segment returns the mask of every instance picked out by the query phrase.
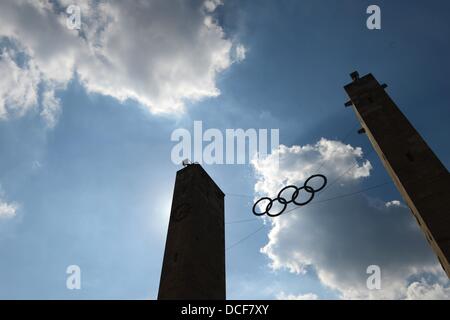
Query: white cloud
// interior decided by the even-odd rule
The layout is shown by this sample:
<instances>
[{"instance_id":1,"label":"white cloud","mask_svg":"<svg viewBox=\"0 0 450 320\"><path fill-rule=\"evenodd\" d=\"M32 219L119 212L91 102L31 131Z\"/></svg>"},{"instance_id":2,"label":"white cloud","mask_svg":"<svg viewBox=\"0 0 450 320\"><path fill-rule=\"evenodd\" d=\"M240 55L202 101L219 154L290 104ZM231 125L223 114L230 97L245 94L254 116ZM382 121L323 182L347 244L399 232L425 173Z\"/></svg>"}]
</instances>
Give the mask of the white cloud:
<instances>
[{"instance_id":1,"label":"white cloud","mask_svg":"<svg viewBox=\"0 0 450 320\"><path fill-rule=\"evenodd\" d=\"M3 219L9 219L15 217L18 209L18 205L14 203L9 203L5 202L0 199L0 220Z\"/></svg>"},{"instance_id":2,"label":"white cloud","mask_svg":"<svg viewBox=\"0 0 450 320\"><path fill-rule=\"evenodd\" d=\"M255 188L256 193L273 194L286 185L294 184L305 179L321 166L321 171L328 173L329 180L338 176L347 170L349 171L340 178L341 183L347 183L359 178L369 177L372 166L368 160L358 163L358 160L362 159L363 153L360 147L355 148L337 141L329 140L323 138L314 145L296 146L288 147L284 145L280 145L278 150L273 150L275 151L266 158L254 160L252 163L258 178ZM279 160L279 168L275 165L278 158Z\"/></svg>"},{"instance_id":3,"label":"white cloud","mask_svg":"<svg viewBox=\"0 0 450 320\"><path fill-rule=\"evenodd\" d=\"M291 184L302 185L306 178L313 174L320 173L327 175L329 183L341 176L338 182L334 186L317 193L312 203L292 212L270 220L271 226L267 243L261 250L269 259L271 268L275 270L285 269L293 273L303 273L313 269L323 285L340 293L343 299L390 298L395 299L407 297L411 277L423 274L436 278L434 282L444 286L448 281L438 263L427 242L415 223L408 209L404 206L390 205L362 194L320 203L322 200L361 190L361 179L369 177L372 169L370 162L364 159L362 150L340 142L322 138L316 145L295 146L289 147L281 145L278 150L279 166L277 170L276 154L265 159L253 161L257 181L254 189L259 195L276 196L282 187ZM366 285L367 277L366 270L369 265L380 265L382 275L381 290L369 290Z\"/></svg>"},{"instance_id":4,"label":"white cloud","mask_svg":"<svg viewBox=\"0 0 450 320\"><path fill-rule=\"evenodd\" d=\"M236 46L235 53L235 60L239 62L244 60L246 56L247 49L241 44L240 44Z\"/></svg>"},{"instance_id":5,"label":"white cloud","mask_svg":"<svg viewBox=\"0 0 450 320\"><path fill-rule=\"evenodd\" d=\"M15 217L19 208L19 204L12 202L8 202L4 200L4 197L5 193L1 184L0 185L0 220L6 219L10 219Z\"/></svg>"},{"instance_id":6,"label":"white cloud","mask_svg":"<svg viewBox=\"0 0 450 320\"><path fill-rule=\"evenodd\" d=\"M313 293L309 293L296 295L290 294L286 294L283 292L281 292L277 297L278 300L318 300L318 296L317 295Z\"/></svg>"},{"instance_id":7,"label":"white cloud","mask_svg":"<svg viewBox=\"0 0 450 320\"><path fill-rule=\"evenodd\" d=\"M43 84L41 115L51 125L55 123L60 103L55 97L55 90L63 89L75 74L88 91L108 95L120 100L134 99L155 113L178 113L184 111L185 103L219 95L220 91L216 86L216 74L230 67L233 43L227 37L212 16L220 1L190 2L157 0L141 2L109 1L76 1L81 8L81 31L67 29L65 8L73 1L60 0L53 4L48 1L3 1L0 6L0 37L17 44L16 52L26 56L28 64L25 69L5 55L1 62L3 79L0 104L0 116L6 117L14 110L21 115L37 103L36 85ZM11 92L6 88L18 88Z\"/></svg>"},{"instance_id":8,"label":"white cloud","mask_svg":"<svg viewBox=\"0 0 450 320\"><path fill-rule=\"evenodd\" d=\"M207 11L212 12L217 8L217 6L221 5L223 4L221 0L206 0L204 3L204 5Z\"/></svg>"},{"instance_id":9,"label":"white cloud","mask_svg":"<svg viewBox=\"0 0 450 320\"><path fill-rule=\"evenodd\" d=\"M410 284L407 289L406 295L406 299L411 300L450 300L450 286L445 287L438 283L436 283L431 285L426 282L423 278L420 282L417 281Z\"/></svg>"},{"instance_id":10,"label":"white cloud","mask_svg":"<svg viewBox=\"0 0 450 320\"><path fill-rule=\"evenodd\" d=\"M387 207L395 206L399 207L402 206L401 202L398 200L391 200L393 201L386 202L385 205Z\"/></svg>"},{"instance_id":11,"label":"white cloud","mask_svg":"<svg viewBox=\"0 0 450 320\"><path fill-rule=\"evenodd\" d=\"M12 115L17 116L22 116L37 103L37 88L39 81L39 74L35 65L32 61L20 68L14 60L14 52L5 48L0 52L0 119L5 119Z\"/></svg>"},{"instance_id":12,"label":"white cloud","mask_svg":"<svg viewBox=\"0 0 450 320\"><path fill-rule=\"evenodd\" d=\"M44 118L46 122L49 127L53 127L56 123L58 114L59 114L60 110L60 101L59 99L55 97L55 90L53 89L48 89L43 93L42 98L42 110L40 114Z\"/></svg>"}]
</instances>

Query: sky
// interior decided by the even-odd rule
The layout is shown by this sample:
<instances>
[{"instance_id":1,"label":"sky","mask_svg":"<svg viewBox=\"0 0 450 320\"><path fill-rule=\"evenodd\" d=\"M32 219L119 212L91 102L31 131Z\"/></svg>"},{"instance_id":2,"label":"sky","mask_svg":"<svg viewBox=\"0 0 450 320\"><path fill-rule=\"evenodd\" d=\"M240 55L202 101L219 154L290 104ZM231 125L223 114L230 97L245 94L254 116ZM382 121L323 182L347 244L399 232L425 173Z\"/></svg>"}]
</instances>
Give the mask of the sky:
<instances>
[{"instance_id":1,"label":"sky","mask_svg":"<svg viewBox=\"0 0 450 320\"><path fill-rule=\"evenodd\" d=\"M182 128L192 131L194 121L202 121L204 129L278 129L280 146L266 158L239 164L204 164L204 168L225 193L227 299L450 299L450 284L416 222L365 136L357 134L358 122L351 108L343 107L348 98L342 87L351 81L349 74L357 69L361 75L372 72L380 82L389 84L386 90L448 169L449 161L450 80L449 5L448 1L380 1L346 0L336 1L156 0L129 2L120 1L8 0L0 3L0 299L156 299L176 171L183 167L171 160L173 131ZM258 196L273 196L286 184L299 184L316 172L338 182L315 197L311 204L274 219L254 217L250 209ZM381 10L381 30L369 30L366 25L368 5L377 4ZM68 290L66 269L73 264L81 269L81 289ZM381 269L381 289L367 288L367 268L375 264ZM80 7L80 29L68 28L66 10L71 4Z\"/></svg>"}]
</instances>

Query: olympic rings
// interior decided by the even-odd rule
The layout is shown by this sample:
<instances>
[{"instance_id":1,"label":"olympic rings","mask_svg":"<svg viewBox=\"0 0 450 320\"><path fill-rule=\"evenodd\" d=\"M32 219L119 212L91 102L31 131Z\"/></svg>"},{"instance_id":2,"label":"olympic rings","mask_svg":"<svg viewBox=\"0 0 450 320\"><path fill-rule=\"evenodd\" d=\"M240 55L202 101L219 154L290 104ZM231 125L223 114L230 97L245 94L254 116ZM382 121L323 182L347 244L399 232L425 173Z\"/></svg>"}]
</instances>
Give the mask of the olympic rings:
<instances>
[{"instance_id":1,"label":"olympic rings","mask_svg":"<svg viewBox=\"0 0 450 320\"><path fill-rule=\"evenodd\" d=\"M302 206L310 203L313 199L316 192L323 190L327 183L327 179L324 175L320 174L316 174L311 176L305 181L303 186L297 187L294 185L290 185L285 187L280 190L276 198L272 199L268 197L263 197L254 203L252 210L253 214L257 216L261 216L266 214L270 217L275 217L281 215L286 209L288 204L293 203L298 206ZM315 189L307 184L316 177L319 177L323 179L322 187ZM297 202L296 200L299 195L301 190L303 190L310 194L309 198L303 202ZM273 206L274 202L278 202L282 205L282 209L279 212L273 213L270 212ZM256 209L257 205L263 201L268 201L264 212L257 212ZM288 189L292 189L296 190L292 193L290 201L282 196L283 192Z\"/></svg>"},{"instance_id":2,"label":"olympic rings","mask_svg":"<svg viewBox=\"0 0 450 320\"><path fill-rule=\"evenodd\" d=\"M315 191L313 188L305 185L297 189L292 196L292 202L298 206L302 206L307 204L311 202L314 197ZM296 202L295 200L298 196L301 189L302 191L302 189L311 194L310 198L307 201L303 202Z\"/></svg>"},{"instance_id":3,"label":"olympic rings","mask_svg":"<svg viewBox=\"0 0 450 320\"><path fill-rule=\"evenodd\" d=\"M255 203L253 207L253 211L254 215L258 216L262 216L262 215L266 214L266 212L258 213L254 211L254 210L258 203L265 200L269 200L269 204L266 207L270 205L269 211L272 205L272 201L273 202L271 198L267 197L263 197L261 198ZM267 212L267 209L266 210Z\"/></svg>"}]
</instances>

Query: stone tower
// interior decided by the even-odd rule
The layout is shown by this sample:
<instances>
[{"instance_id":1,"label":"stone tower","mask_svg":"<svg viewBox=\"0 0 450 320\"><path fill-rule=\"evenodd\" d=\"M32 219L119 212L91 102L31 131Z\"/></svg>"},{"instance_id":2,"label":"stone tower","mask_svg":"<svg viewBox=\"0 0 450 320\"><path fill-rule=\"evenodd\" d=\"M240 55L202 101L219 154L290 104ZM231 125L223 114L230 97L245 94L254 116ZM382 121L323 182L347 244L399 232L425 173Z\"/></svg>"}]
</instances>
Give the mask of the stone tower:
<instances>
[{"instance_id":1,"label":"stone tower","mask_svg":"<svg viewBox=\"0 0 450 320\"><path fill-rule=\"evenodd\" d=\"M198 164L191 164L177 172L164 256L159 289L158 299L226 299L225 268L224 210L224 194L202 167Z\"/></svg>"},{"instance_id":2,"label":"stone tower","mask_svg":"<svg viewBox=\"0 0 450 320\"><path fill-rule=\"evenodd\" d=\"M354 71L351 75L353 81L344 87L351 100L344 105L352 106L362 126L359 132L365 132L386 169L411 210L431 246L448 276L450 277L450 177L449 172L385 91L386 85L380 85L371 73L360 78L358 73Z\"/></svg>"}]
</instances>

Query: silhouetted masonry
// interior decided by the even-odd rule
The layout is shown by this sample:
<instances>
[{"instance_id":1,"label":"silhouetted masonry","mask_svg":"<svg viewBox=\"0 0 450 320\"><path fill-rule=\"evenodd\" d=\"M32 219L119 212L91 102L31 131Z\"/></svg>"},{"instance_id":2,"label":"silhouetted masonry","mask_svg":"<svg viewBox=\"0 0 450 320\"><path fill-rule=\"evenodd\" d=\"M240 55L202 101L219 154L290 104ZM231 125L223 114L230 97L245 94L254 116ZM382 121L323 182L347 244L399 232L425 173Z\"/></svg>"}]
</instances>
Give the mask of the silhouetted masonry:
<instances>
[{"instance_id":1,"label":"silhouetted masonry","mask_svg":"<svg viewBox=\"0 0 450 320\"><path fill-rule=\"evenodd\" d=\"M362 126L359 132L366 133L382 162L408 205L437 256L446 273L450 277L450 182L450 176L448 171L385 91L386 85L380 85L371 73L360 78L358 73L354 71L351 75L353 81L344 87L351 100L344 105L352 106Z\"/></svg>"},{"instance_id":2,"label":"silhouetted masonry","mask_svg":"<svg viewBox=\"0 0 450 320\"><path fill-rule=\"evenodd\" d=\"M225 270L224 206L224 194L202 167L198 164L191 164L177 172L163 263L159 288L158 299L226 299Z\"/></svg>"}]
</instances>

